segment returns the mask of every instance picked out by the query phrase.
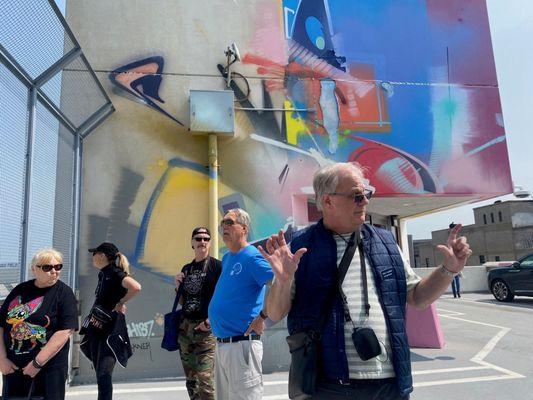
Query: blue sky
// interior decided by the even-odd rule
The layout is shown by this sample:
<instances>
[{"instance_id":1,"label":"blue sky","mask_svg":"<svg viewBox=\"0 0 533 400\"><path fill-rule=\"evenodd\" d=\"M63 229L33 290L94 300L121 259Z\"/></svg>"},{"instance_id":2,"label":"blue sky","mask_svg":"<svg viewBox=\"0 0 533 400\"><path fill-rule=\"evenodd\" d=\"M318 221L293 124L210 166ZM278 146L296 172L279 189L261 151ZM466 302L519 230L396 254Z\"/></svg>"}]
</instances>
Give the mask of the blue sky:
<instances>
[{"instance_id":1,"label":"blue sky","mask_svg":"<svg viewBox=\"0 0 533 400\"><path fill-rule=\"evenodd\" d=\"M487 4L492 40L501 99L513 180L514 184L523 186L533 191L532 142L531 137L533 133L530 120L533 91L533 54L532 50L533 34L533 2L526 0L486 0ZM492 203L497 199L468 205L410 220L407 224L407 232L416 239L431 238L431 231L446 228L451 221L465 225L474 223L472 208ZM515 199L512 195L501 197L502 200Z\"/></svg>"}]
</instances>

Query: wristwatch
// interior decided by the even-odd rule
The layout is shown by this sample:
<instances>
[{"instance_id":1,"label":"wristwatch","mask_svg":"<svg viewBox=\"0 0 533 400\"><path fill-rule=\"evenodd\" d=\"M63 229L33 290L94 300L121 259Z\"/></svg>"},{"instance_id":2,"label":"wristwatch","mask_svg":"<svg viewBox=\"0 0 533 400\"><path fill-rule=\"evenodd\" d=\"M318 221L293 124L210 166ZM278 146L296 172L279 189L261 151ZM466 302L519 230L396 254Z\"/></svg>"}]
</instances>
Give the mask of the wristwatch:
<instances>
[{"instance_id":1,"label":"wristwatch","mask_svg":"<svg viewBox=\"0 0 533 400\"><path fill-rule=\"evenodd\" d=\"M458 272L454 272L449 270L442 264L440 268L440 271L443 275L451 277L454 277L460 273Z\"/></svg>"},{"instance_id":2,"label":"wristwatch","mask_svg":"<svg viewBox=\"0 0 533 400\"><path fill-rule=\"evenodd\" d=\"M263 311L262 309L259 314L260 317L264 320L266 320L268 317Z\"/></svg>"}]
</instances>

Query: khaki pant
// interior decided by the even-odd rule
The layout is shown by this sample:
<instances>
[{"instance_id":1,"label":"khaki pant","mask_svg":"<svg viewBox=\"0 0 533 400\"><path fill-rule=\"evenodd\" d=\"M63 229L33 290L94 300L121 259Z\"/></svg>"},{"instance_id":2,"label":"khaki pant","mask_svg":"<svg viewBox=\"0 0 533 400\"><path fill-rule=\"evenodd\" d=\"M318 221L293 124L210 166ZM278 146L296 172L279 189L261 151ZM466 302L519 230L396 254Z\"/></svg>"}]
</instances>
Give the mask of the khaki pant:
<instances>
[{"instance_id":1,"label":"khaki pant","mask_svg":"<svg viewBox=\"0 0 533 400\"><path fill-rule=\"evenodd\" d=\"M215 398L218 400L261 400L263 393L262 370L261 364L263 353L263 346L261 340L243 340L243 341L232 343L221 343L217 342L215 352L216 356L215 369Z\"/></svg>"}]
</instances>

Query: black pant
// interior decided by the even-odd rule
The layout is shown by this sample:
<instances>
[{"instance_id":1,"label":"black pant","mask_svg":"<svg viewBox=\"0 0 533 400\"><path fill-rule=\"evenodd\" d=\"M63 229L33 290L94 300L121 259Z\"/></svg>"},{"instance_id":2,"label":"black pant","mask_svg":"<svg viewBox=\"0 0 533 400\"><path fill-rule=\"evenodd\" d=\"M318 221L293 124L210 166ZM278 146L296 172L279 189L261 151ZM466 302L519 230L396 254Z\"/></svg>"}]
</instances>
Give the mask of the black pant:
<instances>
[{"instance_id":1,"label":"black pant","mask_svg":"<svg viewBox=\"0 0 533 400\"><path fill-rule=\"evenodd\" d=\"M342 385L338 383L320 382L318 385L316 394L311 398L314 400L345 400L349 399L368 400L408 400L410 396L400 396L398 390L395 379L367 379L356 381L356 384Z\"/></svg>"},{"instance_id":2,"label":"black pant","mask_svg":"<svg viewBox=\"0 0 533 400\"><path fill-rule=\"evenodd\" d=\"M34 378L34 386L32 398L43 398L46 400L65 400L65 386L68 373L68 365L57 365L55 366L44 366ZM11 397L18 397L27 398L31 384L31 378L26 375L23 375L21 369L11 374L3 375L3 394L7 389L7 400Z\"/></svg>"},{"instance_id":3,"label":"black pant","mask_svg":"<svg viewBox=\"0 0 533 400\"><path fill-rule=\"evenodd\" d=\"M107 344L104 338L93 337L90 340L91 358L96 372L98 391L98 400L111 400L113 392L112 379L112 374L116 360L113 354Z\"/></svg>"}]
</instances>

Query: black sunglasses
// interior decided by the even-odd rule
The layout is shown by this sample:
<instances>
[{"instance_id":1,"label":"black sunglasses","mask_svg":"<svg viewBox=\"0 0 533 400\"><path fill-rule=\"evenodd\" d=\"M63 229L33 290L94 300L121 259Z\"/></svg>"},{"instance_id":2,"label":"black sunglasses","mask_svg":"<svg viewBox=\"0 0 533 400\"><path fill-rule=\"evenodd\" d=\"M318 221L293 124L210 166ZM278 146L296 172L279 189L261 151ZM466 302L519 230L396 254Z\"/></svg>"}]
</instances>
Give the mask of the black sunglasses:
<instances>
[{"instance_id":1,"label":"black sunglasses","mask_svg":"<svg viewBox=\"0 0 533 400\"><path fill-rule=\"evenodd\" d=\"M35 265L43 271L46 272L50 272L53 268L55 271L59 271L63 268L63 264L54 264L56 265L49 264L46 264L42 265Z\"/></svg>"},{"instance_id":2,"label":"black sunglasses","mask_svg":"<svg viewBox=\"0 0 533 400\"><path fill-rule=\"evenodd\" d=\"M357 194L349 193L336 193L338 192L328 193L331 195L337 195L352 198L354 202L355 203L359 205L364 202L364 199L370 200L371 199L373 194L375 192L369 189L365 189L363 193L355 193Z\"/></svg>"},{"instance_id":3,"label":"black sunglasses","mask_svg":"<svg viewBox=\"0 0 533 400\"><path fill-rule=\"evenodd\" d=\"M210 241L210 237L194 237L194 240L197 242L201 242L203 241L208 242Z\"/></svg>"},{"instance_id":4,"label":"black sunglasses","mask_svg":"<svg viewBox=\"0 0 533 400\"><path fill-rule=\"evenodd\" d=\"M237 222L231 219L224 219L220 221L220 226L232 226L236 224L237 224Z\"/></svg>"}]
</instances>

